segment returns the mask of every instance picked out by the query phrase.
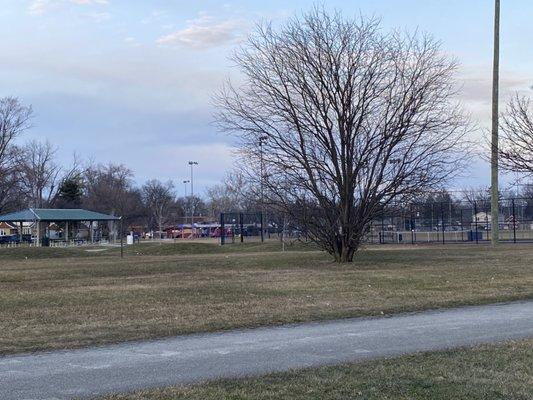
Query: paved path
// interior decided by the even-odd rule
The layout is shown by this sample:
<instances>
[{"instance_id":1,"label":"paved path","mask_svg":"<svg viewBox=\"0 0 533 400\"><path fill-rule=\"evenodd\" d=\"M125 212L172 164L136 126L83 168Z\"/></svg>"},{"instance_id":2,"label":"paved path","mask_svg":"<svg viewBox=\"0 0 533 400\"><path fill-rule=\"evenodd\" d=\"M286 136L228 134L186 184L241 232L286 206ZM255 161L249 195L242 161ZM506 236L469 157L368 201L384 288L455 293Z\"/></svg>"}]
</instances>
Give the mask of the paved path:
<instances>
[{"instance_id":1,"label":"paved path","mask_svg":"<svg viewBox=\"0 0 533 400\"><path fill-rule=\"evenodd\" d=\"M0 358L0 399L66 399L99 395L105 393L130 391L135 389L170 385L220 377L233 377L286 370L292 368L315 366L466 345L520 338L533 337L533 301L406 314L388 318L363 318L207 334L184 336L159 341L128 343L97 348L7 357Z\"/></svg>"}]
</instances>

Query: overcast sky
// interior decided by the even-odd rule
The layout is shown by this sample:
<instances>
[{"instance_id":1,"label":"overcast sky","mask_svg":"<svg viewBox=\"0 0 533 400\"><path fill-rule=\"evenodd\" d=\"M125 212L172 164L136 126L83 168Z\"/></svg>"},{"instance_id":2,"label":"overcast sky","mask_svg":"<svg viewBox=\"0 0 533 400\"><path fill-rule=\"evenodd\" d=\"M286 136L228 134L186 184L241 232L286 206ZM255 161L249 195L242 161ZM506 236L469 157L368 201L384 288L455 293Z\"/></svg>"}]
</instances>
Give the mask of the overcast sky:
<instances>
[{"instance_id":1,"label":"overcast sky","mask_svg":"<svg viewBox=\"0 0 533 400\"><path fill-rule=\"evenodd\" d=\"M199 191L219 181L232 164L232 139L216 131L212 124L211 96L226 78L239 76L228 57L247 35L258 20L272 20L279 24L292 15L309 9L313 2L296 0L243 1L101 0L0 0L0 96L16 96L35 109L34 127L25 137L47 140L59 147L59 158L68 163L75 151L83 158L105 163L111 161L125 164L133 170L139 183L153 177L173 180L182 192L182 180L188 177L187 160L199 161L195 176ZM480 126L488 126L490 111L493 0L329 0L322 3L328 8L341 10L346 16L358 14L380 16L386 29L398 27L429 32L442 42L443 50L457 58L461 64L459 79L463 86L461 101ZM533 7L532 0L509 0L502 2L502 100L515 91L532 92L533 52L531 48ZM489 185L489 170L483 162L474 161L470 175L453 184L457 189L467 185Z\"/></svg>"}]
</instances>

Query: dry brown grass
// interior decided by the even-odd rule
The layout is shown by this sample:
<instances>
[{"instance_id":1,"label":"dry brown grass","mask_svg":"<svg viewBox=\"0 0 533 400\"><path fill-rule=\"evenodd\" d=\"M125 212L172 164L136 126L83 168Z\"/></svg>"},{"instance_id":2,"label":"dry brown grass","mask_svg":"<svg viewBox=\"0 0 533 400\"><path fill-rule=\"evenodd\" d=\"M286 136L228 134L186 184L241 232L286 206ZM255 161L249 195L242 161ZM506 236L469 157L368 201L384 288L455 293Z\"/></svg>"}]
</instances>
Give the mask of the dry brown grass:
<instances>
[{"instance_id":1,"label":"dry brown grass","mask_svg":"<svg viewBox=\"0 0 533 400\"><path fill-rule=\"evenodd\" d=\"M321 252L253 253L230 253L190 255L129 256L122 260L109 256L52 259L2 260L0 267L0 354L48 349L67 348L123 341L161 337L185 333L354 316L377 315L432 308L533 298L533 246L504 246L496 250L482 246L411 248L363 251L353 265L335 265Z\"/></svg>"}]
</instances>

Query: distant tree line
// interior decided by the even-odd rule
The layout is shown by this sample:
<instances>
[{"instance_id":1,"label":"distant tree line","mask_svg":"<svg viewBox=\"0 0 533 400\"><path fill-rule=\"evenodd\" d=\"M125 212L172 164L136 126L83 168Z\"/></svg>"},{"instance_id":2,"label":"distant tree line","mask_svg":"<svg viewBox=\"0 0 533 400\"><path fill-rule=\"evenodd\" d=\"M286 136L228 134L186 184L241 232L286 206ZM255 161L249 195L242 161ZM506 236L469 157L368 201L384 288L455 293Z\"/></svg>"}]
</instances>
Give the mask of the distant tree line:
<instances>
[{"instance_id":1,"label":"distant tree line","mask_svg":"<svg viewBox=\"0 0 533 400\"><path fill-rule=\"evenodd\" d=\"M65 167L57 161L57 148L48 141L23 141L23 136L32 126L33 111L31 106L26 106L18 98L6 97L0 99L0 214L27 208L82 208L123 217L127 226L138 226L146 230L162 231L167 225L174 225L190 221L191 211L196 216L209 216L216 220L222 211L250 209L256 207L244 195L247 185L242 175L230 174L223 182L208 189L205 198L195 196L179 197L172 182L162 182L156 179L151 179L141 185L137 185L133 172L124 165L110 163L106 164L84 163L75 155L71 164Z\"/></svg>"}]
</instances>

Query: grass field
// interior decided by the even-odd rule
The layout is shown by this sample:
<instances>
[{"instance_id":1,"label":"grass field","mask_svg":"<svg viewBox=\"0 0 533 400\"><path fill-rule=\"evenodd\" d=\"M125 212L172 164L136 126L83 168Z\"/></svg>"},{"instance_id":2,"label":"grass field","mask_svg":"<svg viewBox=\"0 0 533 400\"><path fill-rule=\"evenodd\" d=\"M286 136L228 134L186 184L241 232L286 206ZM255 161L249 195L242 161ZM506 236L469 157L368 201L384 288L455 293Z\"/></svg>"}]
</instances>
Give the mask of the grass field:
<instances>
[{"instance_id":1,"label":"grass field","mask_svg":"<svg viewBox=\"0 0 533 400\"><path fill-rule=\"evenodd\" d=\"M224 399L239 400L253 399L262 400L346 400L350 399L373 400L393 399L398 400L501 400L505 399L522 400L533 400L533 339L497 345L419 354L384 360L369 361L361 363L269 375L264 377L235 380L224 380L193 386L144 391L128 395L107 396L104 400L220 400Z\"/></svg>"},{"instance_id":2,"label":"grass field","mask_svg":"<svg viewBox=\"0 0 533 400\"><path fill-rule=\"evenodd\" d=\"M355 263L347 265L333 264L327 255L316 251L302 251L298 246L285 253L272 251L279 248L279 243L224 246L201 244L145 245L127 248L125 259L118 258L118 248L89 254L83 249L11 249L0 253L0 354L75 347L168 336L176 334L355 316L378 315L433 308L533 298L533 245L503 246L496 250L486 246L424 247L374 247L359 254Z\"/></svg>"},{"instance_id":3,"label":"grass field","mask_svg":"<svg viewBox=\"0 0 533 400\"><path fill-rule=\"evenodd\" d=\"M175 255L214 254L263 252L280 251L281 245L278 241L273 240L264 243L258 242L250 242L243 244L220 246L211 241L184 242L172 243L153 243L147 242L132 246L124 246L124 256L150 255L154 256ZM0 262L4 260L29 260L77 258L112 257L116 258L120 257L120 246L90 246L68 247L31 247L9 248L0 248ZM286 245L286 251L299 251L314 250L313 245L299 242Z\"/></svg>"}]
</instances>

